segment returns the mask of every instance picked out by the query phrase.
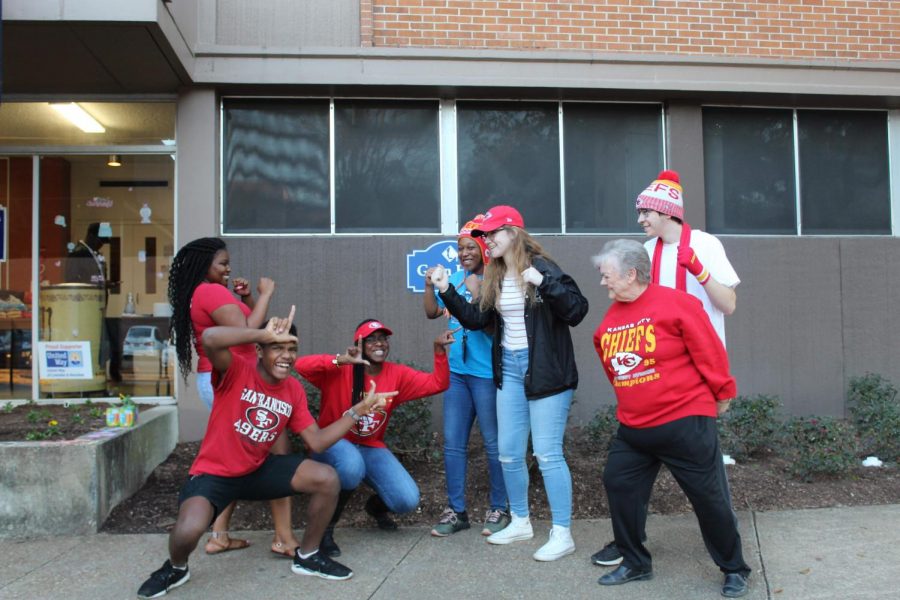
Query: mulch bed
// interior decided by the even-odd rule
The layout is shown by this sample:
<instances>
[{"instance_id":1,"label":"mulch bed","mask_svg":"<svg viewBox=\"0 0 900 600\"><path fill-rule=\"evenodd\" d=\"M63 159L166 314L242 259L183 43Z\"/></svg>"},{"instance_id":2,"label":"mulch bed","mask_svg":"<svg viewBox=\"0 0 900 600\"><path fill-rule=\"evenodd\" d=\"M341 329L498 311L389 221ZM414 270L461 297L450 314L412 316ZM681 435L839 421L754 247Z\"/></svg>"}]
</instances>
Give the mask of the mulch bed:
<instances>
[{"instance_id":1,"label":"mulch bed","mask_svg":"<svg viewBox=\"0 0 900 600\"><path fill-rule=\"evenodd\" d=\"M774 454L755 461L727 467L735 509L760 511L895 503L900 501L900 471L896 468L856 468L846 478L822 479L809 483L797 481L787 473L785 462ZM169 458L156 469L139 492L115 508L103 526L104 531L118 533L140 533L167 532L174 524L177 512L177 496L199 447L198 442L180 444ZM567 460L573 477L573 517L579 519L608 517L608 507L601 481L605 453L576 429L567 436ZM396 518L401 525L431 525L437 522L446 505L443 462L438 458L401 456L402 461L420 487L421 501L416 512ZM470 515L479 522L487 507L488 487L486 463L478 434L475 430L472 437L467 495ZM669 473L662 468L652 496L650 511L657 514L678 514L692 511L688 501ZM273 528L267 502L240 502L234 514L231 530L267 530ZM550 516L537 463L531 462L530 508L533 518L548 520ZM341 526L373 526L373 521L363 512L363 504L371 492L364 486L355 495L345 511ZM295 528L303 528L305 521L306 499L298 495L293 504Z\"/></svg>"},{"instance_id":2,"label":"mulch bed","mask_svg":"<svg viewBox=\"0 0 900 600\"><path fill-rule=\"evenodd\" d=\"M105 403L58 405L47 405L32 403L14 406L10 403L0 403L0 441L26 441L31 433L34 441L54 441L71 440L90 432L106 427L105 411L109 404Z\"/></svg>"}]
</instances>

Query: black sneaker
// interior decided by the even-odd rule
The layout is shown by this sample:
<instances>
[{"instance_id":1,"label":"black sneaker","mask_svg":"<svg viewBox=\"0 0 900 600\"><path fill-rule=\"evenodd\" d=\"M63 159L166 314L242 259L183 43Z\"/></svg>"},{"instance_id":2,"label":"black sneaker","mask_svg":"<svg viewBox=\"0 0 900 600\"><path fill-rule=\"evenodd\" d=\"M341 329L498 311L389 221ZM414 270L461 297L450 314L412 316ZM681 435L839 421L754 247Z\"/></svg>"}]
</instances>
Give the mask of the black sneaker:
<instances>
[{"instance_id":1,"label":"black sneaker","mask_svg":"<svg viewBox=\"0 0 900 600\"><path fill-rule=\"evenodd\" d=\"M607 544L599 551L592 555L591 562L596 565L605 566L616 566L623 562L623 557L614 540Z\"/></svg>"},{"instance_id":2,"label":"black sneaker","mask_svg":"<svg viewBox=\"0 0 900 600\"><path fill-rule=\"evenodd\" d=\"M190 577L189 569L186 566L184 570L174 568L169 560L166 560L162 567L151 575L142 585L137 592L138 598L145 599L155 598L163 596L171 589L173 589L189 581Z\"/></svg>"},{"instance_id":3,"label":"black sneaker","mask_svg":"<svg viewBox=\"0 0 900 600\"><path fill-rule=\"evenodd\" d=\"M367 501L364 507L365 511L376 520L378 528L387 531L393 531L398 529L397 524L390 516L385 504L377 494L373 494Z\"/></svg>"},{"instance_id":4,"label":"black sneaker","mask_svg":"<svg viewBox=\"0 0 900 600\"><path fill-rule=\"evenodd\" d=\"M353 574L351 570L345 566L333 560L319 551L306 558L301 558L299 547L295 552L293 563L291 568L294 573L306 575L311 575L330 580L345 580L351 578Z\"/></svg>"},{"instance_id":5,"label":"black sneaker","mask_svg":"<svg viewBox=\"0 0 900 600\"><path fill-rule=\"evenodd\" d=\"M328 527L325 531L319 546L319 551L329 557L338 557L342 554L340 549L334 540L333 535L333 527Z\"/></svg>"}]
</instances>

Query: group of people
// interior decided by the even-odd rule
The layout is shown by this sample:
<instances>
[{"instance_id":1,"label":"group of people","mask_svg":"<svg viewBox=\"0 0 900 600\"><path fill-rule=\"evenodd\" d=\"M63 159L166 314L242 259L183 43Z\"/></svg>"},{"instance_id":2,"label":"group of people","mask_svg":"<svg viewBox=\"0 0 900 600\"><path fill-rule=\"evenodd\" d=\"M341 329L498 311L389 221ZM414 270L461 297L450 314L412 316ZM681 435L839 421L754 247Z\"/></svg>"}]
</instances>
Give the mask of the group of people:
<instances>
[{"instance_id":1,"label":"group of people","mask_svg":"<svg viewBox=\"0 0 900 600\"><path fill-rule=\"evenodd\" d=\"M228 537L228 521L235 500L271 499L276 532L271 551L293 558L292 571L332 579L349 579L353 571L333 559L341 554L333 530L351 496L363 481L373 490L364 507L381 529L397 529L391 515L413 511L419 502L418 486L383 441L391 413L401 403L443 392L444 457L448 506L430 533L440 538L470 528L465 492L468 438L477 418L487 457L491 493L481 532L490 544L505 545L534 538L528 503L529 476L526 458L530 438L553 518L549 536L532 557L552 562L576 551L571 532L572 479L562 450L566 424L578 376L571 332L588 314L588 302L576 283L526 230L522 215L512 206L496 206L465 224L457 239L461 270L427 269L423 308L428 319L449 318L447 329L433 341L433 371L423 372L389 361L391 329L375 318L361 321L344 353L298 357L293 316L264 320L275 283L262 277L255 300L245 279L231 281L240 302L226 289L230 276L229 255L222 240L207 237L185 245L173 260L168 291L173 308L172 329L182 374L192 370L192 348L199 355L197 387L211 411L207 432L181 493L178 519L169 539L169 559L139 588L139 598L156 598L189 580L188 557L212 523L208 554L245 547L248 542ZM608 242L592 260L613 302L593 336L595 348L616 395L619 426L602 477L609 501L614 539L590 558L595 564L618 567L598 579L605 586L652 578L653 571L644 531L652 487L661 465L666 465L693 504L708 551L725 576L721 594L730 598L747 594L750 569L745 562L718 439L716 421L737 393L724 345L724 315L734 312L737 277L718 239L685 223L679 174L665 170L637 198L638 221L650 239L645 245L625 239ZM298 542L290 524L290 495L310 494L306 530ZM302 386L291 375L292 369L322 392L318 421L309 414ZM290 454L284 428L299 434L308 451L305 456Z\"/></svg>"}]
</instances>

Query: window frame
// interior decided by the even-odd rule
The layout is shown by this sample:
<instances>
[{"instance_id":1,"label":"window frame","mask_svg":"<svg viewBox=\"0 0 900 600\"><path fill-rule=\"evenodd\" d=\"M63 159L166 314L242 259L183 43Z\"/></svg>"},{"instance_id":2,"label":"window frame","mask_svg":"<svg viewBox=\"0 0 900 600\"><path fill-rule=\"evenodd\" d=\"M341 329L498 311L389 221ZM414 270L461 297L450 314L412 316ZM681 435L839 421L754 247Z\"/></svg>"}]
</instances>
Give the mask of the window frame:
<instances>
[{"instance_id":1,"label":"window frame","mask_svg":"<svg viewBox=\"0 0 900 600\"><path fill-rule=\"evenodd\" d=\"M336 232L335 209L335 126L334 115L335 101L435 102L438 120L437 135L438 142L440 221L438 235L457 235L460 224L458 214L459 207L457 146L458 142L457 109L458 102L499 103L556 104L558 135L558 158L560 166L559 184L561 231L534 233L538 236L557 236L638 235L638 231L604 232L568 232L566 223L567 203L565 191L565 156L564 121L566 104L615 105L649 105L658 107L663 169L668 168L668 123L665 101L579 100L463 97L443 99L430 96L412 97L325 96L321 95L283 96L225 95L219 97L218 198L217 232L219 236L231 238L338 237L435 235L433 231L411 232ZM225 232L225 225L225 105L227 100L310 100L329 101L329 198L330 226L328 232Z\"/></svg>"},{"instance_id":2,"label":"window frame","mask_svg":"<svg viewBox=\"0 0 900 600\"><path fill-rule=\"evenodd\" d=\"M794 234L754 233L724 233L710 232L717 236L725 236L769 238L785 239L791 237L822 238L860 238L897 237L900 233L900 164L892 160L895 155L900 157L900 110L894 109L823 106L803 106L705 103L700 105L702 123L702 113L706 108L738 110L782 110L791 112L792 129L795 195L794 199L795 213ZM861 112L870 112L885 113L886 120L888 183L888 207L890 214L891 229L889 233L803 233L802 188L800 165L799 117L799 111L812 111ZM705 174L706 166L704 158L703 169Z\"/></svg>"}]
</instances>

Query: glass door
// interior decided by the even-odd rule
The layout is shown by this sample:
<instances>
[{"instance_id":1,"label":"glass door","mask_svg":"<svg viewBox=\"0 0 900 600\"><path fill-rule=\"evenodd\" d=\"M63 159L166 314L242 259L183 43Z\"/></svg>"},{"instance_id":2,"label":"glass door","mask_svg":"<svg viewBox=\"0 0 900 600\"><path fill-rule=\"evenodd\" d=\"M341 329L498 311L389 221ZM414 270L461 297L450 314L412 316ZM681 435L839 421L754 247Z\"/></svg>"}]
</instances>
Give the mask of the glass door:
<instances>
[{"instance_id":1,"label":"glass door","mask_svg":"<svg viewBox=\"0 0 900 600\"><path fill-rule=\"evenodd\" d=\"M0 156L0 213L1 225L0 258L0 399L32 398L32 282L33 278L32 249L32 222L34 175L34 159L30 156Z\"/></svg>"},{"instance_id":2,"label":"glass door","mask_svg":"<svg viewBox=\"0 0 900 600\"><path fill-rule=\"evenodd\" d=\"M41 397L95 396L171 396L174 373L174 351L169 346L168 266L173 255L174 211L174 162L171 155L70 155L41 157L40 258L42 277L40 283L40 326L38 352Z\"/></svg>"}]
</instances>

